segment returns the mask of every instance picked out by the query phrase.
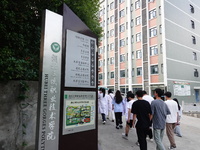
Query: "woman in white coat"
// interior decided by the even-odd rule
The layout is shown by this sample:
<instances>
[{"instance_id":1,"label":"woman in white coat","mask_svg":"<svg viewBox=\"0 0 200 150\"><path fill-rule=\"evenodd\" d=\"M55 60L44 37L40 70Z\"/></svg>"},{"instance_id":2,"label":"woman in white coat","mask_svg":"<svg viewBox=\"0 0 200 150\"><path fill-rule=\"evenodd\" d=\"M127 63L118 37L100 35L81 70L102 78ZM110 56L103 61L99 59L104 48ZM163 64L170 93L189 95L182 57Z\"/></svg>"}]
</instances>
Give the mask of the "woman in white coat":
<instances>
[{"instance_id":1,"label":"woman in white coat","mask_svg":"<svg viewBox=\"0 0 200 150\"><path fill-rule=\"evenodd\" d=\"M110 95L109 97L106 93L105 95L105 90L103 87L100 91L99 96L99 112L100 112L102 116L103 124L107 123L106 122L106 117L108 114L108 102L110 99Z\"/></svg>"},{"instance_id":2,"label":"woman in white coat","mask_svg":"<svg viewBox=\"0 0 200 150\"><path fill-rule=\"evenodd\" d=\"M108 90L108 94L110 97L110 99L108 103L108 117L107 120L108 118L109 120L110 116L113 123L115 119L115 114L113 109L112 111L112 102L114 99L114 95L111 89Z\"/></svg>"}]
</instances>

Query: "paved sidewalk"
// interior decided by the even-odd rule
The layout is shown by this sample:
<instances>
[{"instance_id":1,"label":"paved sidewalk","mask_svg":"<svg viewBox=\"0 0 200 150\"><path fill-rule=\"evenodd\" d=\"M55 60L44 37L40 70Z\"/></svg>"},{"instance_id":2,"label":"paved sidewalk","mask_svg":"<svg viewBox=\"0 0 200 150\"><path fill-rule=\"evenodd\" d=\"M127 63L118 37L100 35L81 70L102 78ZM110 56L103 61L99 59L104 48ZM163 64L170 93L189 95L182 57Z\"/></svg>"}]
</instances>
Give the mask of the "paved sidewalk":
<instances>
[{"instance_id":1,"label":"paved sidewalk","mask_svg":"<svg viewBox=\"0 0 200 150\"><path fill-rule=\"evenodd\" d=\"M99 129L98 136L99 146L99 150L139 150L139 147L135 144L137 140L137 137L135 129L131 129L129 135L129 140L126 140L122 138L122 133L124 132L124 128L122 129L117 130L115 127L115 123L112 122L108 120L105 126L101 123L101 119L100 115L98 119L99 121ZM175 139L177 146L176 150L199 150L200 148L200 118L196 118L188 116L183 115L182 119L181 120L181 129L183 137L179 137L175 136ZM166 149L167 150L169 146L169 142L167 137L165 133L165 135L163 141L164 145ZM148 150L155 150L155 143L153 142L148 141Z\"/></svg>"}]
</instances>

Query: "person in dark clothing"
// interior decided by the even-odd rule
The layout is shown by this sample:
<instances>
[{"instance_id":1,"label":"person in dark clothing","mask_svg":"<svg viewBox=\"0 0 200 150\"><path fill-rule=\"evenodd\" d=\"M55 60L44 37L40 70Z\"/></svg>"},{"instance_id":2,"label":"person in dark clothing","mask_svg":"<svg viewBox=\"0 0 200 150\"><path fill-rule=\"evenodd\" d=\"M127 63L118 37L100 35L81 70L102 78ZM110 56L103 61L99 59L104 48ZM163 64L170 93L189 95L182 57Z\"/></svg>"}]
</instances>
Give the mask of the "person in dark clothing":
<instances>
[{"instance_id":1,"label":"person in dark clothing","mask_svg":"<svg viewBox=\"0 0 200 150\"><path fill-rule=\"evenodd\" d=\"M138 90L136 93L137 98L138 100L133 103L131 112L133 113L133 121L134 123L137 117L138 120L136 126L136 130L138 138L138 141L140 145L140 150L147 150L147 144L146 140L147 134L151 125L151 121L150 120L152 112L151 111L151 107L149 103L145 100L143 100L143 92L142 90Z\"/></svg>"}]
</instances>

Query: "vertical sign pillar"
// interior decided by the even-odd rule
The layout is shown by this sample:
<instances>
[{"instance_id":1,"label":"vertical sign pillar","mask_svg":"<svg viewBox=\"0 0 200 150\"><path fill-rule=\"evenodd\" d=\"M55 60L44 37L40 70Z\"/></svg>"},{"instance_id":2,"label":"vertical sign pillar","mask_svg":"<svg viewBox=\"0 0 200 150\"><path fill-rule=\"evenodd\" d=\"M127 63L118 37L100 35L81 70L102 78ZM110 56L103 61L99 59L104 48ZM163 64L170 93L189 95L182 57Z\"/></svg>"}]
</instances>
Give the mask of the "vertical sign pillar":
<instances>
[{"instance_id":1,"label":"vertical sign pillar","mask_svg":"<svg viewBox=\"0 0 200 150\"><path fill-rule=\"evenodd\" d=\"M38 105L37 127L36 144L36 150L58 150L59 136L59 129L60 107L60 98L61 76L61 64L62 42L62 33L63 17L60 15L50 11L46 9L45 13L45 17L43 26L43 30L41 46L40 79L40 87Z\"/></svg>"},{"instance_id":2,"label":"vertical sign pillar","mask_svg":"<svg viewBox=\"0 0 200 150\"><path fill-rule=\"evenodd\" d=\"M63 43L62 66L62 80L60 116L60 131L59 150L77 150L81 149L86 150L97 150L98 146L97 115L97 68L96 54L97 48L97 37L82 21L69 7L64 4L62 9L63 21Z\"/></svg>"}]
</instances>

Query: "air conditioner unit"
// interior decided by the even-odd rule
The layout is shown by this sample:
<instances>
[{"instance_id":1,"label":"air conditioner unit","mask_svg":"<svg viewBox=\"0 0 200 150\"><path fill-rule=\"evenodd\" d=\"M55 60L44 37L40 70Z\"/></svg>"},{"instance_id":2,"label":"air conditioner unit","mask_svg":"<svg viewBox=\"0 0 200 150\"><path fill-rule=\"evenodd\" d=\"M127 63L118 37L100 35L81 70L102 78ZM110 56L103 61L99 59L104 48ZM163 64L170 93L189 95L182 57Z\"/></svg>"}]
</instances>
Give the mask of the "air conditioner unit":
<instances>
[{"instance_id":1,"label":"air conditioner unit","mask_svg":"<svg viewBox=\"0 0 200 150\"><path fill-rule=\"evenodd\" d=\"M98 85L100 85L100 83L102 82L98 81Z\"/></svg>"},{"instance_id":2,"label":"air conditioner unit","mask_svg":"<svg viewBox=\"0 0 200 150\"><path fill-rule=\"evenodd\" d=\"M98 59L102 58L100 57L102 56L98 55Z\"/></svg>"},{"instance_id":3,"label":"air conditioner unit","mask_svg":"<svg viewBox=\"0 0 200 150\"><path fill-rule=\"evenodd\" d=\"M98 72L102 71L100 70L102 69L98 68Z\"/></svg>"}]
</instances>

